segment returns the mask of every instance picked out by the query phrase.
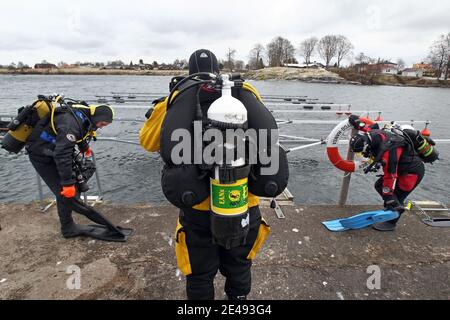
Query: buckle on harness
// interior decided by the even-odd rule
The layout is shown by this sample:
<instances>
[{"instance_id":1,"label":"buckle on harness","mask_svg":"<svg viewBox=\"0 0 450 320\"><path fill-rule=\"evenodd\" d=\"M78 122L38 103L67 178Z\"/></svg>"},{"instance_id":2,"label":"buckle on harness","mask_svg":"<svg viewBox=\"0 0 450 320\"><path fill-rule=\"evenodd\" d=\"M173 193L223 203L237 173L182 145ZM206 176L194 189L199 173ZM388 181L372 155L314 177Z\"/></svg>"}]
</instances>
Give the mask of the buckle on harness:
<instances>
[{"instance_id":1,"label":"buckle on harness","mask_svg":"<svg viewBox=\"0 0 450 320\"><path fill-rule=\"evenodd\" d=\"M251 168L250 164L245 166L237 168L231 167L220 167L219 170L219 178L222 184L223 183L233 183L237 181L245 178L249 176L250 174Z\"/></svg>"}]
</instances>

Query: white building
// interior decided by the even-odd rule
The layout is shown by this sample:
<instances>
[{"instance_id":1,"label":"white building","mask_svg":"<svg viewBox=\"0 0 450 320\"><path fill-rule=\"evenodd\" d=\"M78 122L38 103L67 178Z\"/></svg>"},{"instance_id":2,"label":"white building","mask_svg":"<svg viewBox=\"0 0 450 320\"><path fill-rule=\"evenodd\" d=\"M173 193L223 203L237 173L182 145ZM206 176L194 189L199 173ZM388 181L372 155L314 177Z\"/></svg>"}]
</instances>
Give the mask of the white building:
<instances>
[{"instance_id":1,"label":"white building","mask_svg":"<svg viewBox=\"0 0 450 320\"><path fill-rule=\"evenodd\" d=\"M417 69L410 68L403 70L402 75L402 76L406 77L410 77L421 78L423 77L423 70Z\"/></svg>"},{"instance_id":2,"label":"white building","mask_svg":"<svg viewBox=\"0 0 450 320\"><path fill-rule=\"evenodd\" d=\"M381 72L382 74L386 74L397 75L399 70L398 69L396 66L392 66L392 67L383 68Z\"/></svg>"}]
</instances>

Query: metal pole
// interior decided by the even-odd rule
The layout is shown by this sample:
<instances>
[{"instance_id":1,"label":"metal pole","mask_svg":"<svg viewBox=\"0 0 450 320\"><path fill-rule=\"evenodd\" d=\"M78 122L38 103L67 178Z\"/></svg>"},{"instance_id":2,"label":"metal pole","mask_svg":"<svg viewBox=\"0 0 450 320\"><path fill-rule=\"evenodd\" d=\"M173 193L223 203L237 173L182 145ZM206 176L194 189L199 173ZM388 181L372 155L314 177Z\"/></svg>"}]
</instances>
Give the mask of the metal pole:
<instances>
[{"instance_id":1,"label":"metal pole","mask_svg":"<svg viewBox=\"0 0 450 320\"><path fill-rule=\"evenodd\" d=\"M348 198L348 193L350 185L351 177L351 173L345 173L342 184L339 201L338 205L343 207L346 203ZM355 154L349 149L347 155L347 160L353 161L355 157ZM352 129L351 134L351 136L356 135L358 131L356 129Z\"/></svg>"},{"instance_id":2,"label":"metal pole","mask_svg":"<svg viewBox=\"0 0 450 320\"><path fill-rule=\"evenodd\" d=\"M327 142L321 141L319 142L318 142L310 144L303 146L292 148L287 151L287 153L289 153L305 149L310 148L316 146L325 144ZM282 143L282 141L279 142Z\"/></svg>"},{"instance_id":3,"label":"metal pole","mask_svg":"<svg viewBox=\"0 0 450 320\"><path fill-rule=\"evenodd\" d=\"M44 204L43 189L41 181L41 179L38 173L36 172L37 181L38 187L38 191L40 203L41 210L43 211L45 208Z\"/></svg>"},{"instance_id":4,"label":"metal pole","mask_svg":"<svg viewBox=\"0 0 450 320\"><path fill-rule=\"evenodd\" d=\"M103 192L102 191L99 175L98 168L96 164L96 161L94 152L91 149L92 159L94 164L96 168L95 175L98 188L99 195L99 199L103 198L102 197Z\"/></svg>"}]
</instances>

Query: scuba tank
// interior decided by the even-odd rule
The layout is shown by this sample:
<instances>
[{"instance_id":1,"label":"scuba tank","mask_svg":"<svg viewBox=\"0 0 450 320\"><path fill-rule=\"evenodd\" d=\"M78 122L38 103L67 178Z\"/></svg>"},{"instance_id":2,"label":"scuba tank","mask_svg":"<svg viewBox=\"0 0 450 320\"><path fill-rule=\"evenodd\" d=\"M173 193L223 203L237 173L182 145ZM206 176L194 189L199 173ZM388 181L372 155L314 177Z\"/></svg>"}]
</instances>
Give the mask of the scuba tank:
<instances>
[{"instance_id":1,"label":"scuba tank","mask_svg":"<svg viewBox=\"0 0 450 320\"><path fill-rule=\"evenodd\" d=\"M205 202L208 198L212 233L214 242L226 248L230 248L245 244L249 228L249 200L251 196L275 197L283 192L287 185L289 173L286 152L276 143L272 146L271 132L278 130L277 124L270 110L266 108L259 96L258 92L237 75L220 75L205 73L197 73L172 83L170 95L164 100L166 111L160 132L160 154L164 164L161 181L162 191L169 202L180 209L189 209ZM242 145L234 142L235 138L244 143L246 149L252 147L257 154L249 160L245 155L236 155L226 161L222 158L216 158L206 162L201 156L205 150L209 151L220 152L225 155L231 151L239 151ZM222 139L217 144L215 140L209 145L203 139L209 128L215 130ZM262 157L268 158L268 154L279 162L279 170L271 171L270 163L261 161ZM227 130L234 132L232 141L223 142ZM258 141L268 141L269 146L259 146ZM245 138L240 136L239 129L243 129ZM250 134L251 129L257 136ZM178 159L174 162L173 154Z\"/></svg>"},{"instance_id":2,"label":"scuba tank","mask_svg":"<svg viewBox=\"0 0 450 320\"><path fill-rule=\"evenodd\" d=\"M225 141L218 147L223 148L224 160L220 163L216 163L210 179L211 207L211 229L214 241L218 244L228 249L245 244L250 222L248 200L248 177L250 173L250 167L246 162L244 157L239 157L235 152L236 147L233 136L233 141ZM223 137L226 137L225 133L227 129L245 129L247 126L247 110L243 103L232 96L231 88L234 86L234 82L230 81L228 75L222 75L222 97L213 102L208 110L206 122L209 128L217 129L221 131ZM235 154L231 163L226 163L225 159L227 152ZM245 139L241 142L245 143Z\"/></svg>"},{"instance_id":3,"label":"scuba tank","mask_svg":"<svg viewBox=\"0 0 450 320\"><path fill-rule=\"evenodd\" d=\"M413 148L417 153L421 160L425 163L432 163L439 159L439 153L435 147L435 142L429 137L421 135L421 132L408 125L400 125L394 123L391 131L404 137L405 137L409 144L411 144Z\"/></svg>"},{"instance_id":4,"label":"scuba tank","mask_svg":"<svg viewBox=\"0 0 450 320\"><path fill-rule=\"evenodd\" d=\"M38 96L38 100L31 105L19 109L17 117L12 120L8 127L9 130L2 140L2 148L13 153L19 153L23 148L27 140L31 134L35 125L42 119L48 115L53 107L51 102L52 98L50 97Z\"/></svg>"}]
</instances>

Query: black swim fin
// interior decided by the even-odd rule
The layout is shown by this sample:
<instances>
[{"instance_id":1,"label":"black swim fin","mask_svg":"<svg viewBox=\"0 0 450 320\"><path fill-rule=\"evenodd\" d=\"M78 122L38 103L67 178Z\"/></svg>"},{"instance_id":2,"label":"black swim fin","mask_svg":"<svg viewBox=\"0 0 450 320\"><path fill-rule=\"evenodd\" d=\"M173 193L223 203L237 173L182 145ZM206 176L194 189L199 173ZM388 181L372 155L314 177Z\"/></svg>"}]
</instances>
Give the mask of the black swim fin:
<instances>
[{"instance_id":1,"label":"black swim fin","mask_svg":"<svg viewBox=\"0 0 450 320\"><path fill-rule=\"evenodd\" d=\"M105 226L101 225L77 225L75 224L69 228L63 231L63 235L66 239L84 236L99 240L113 242L126 242L129 236L133 235L134 231L133 229L117 227L120 232L112 230Z\"/></svg>"},{"instance_id":2,"label":"black swim fin","mask_svg":"<svg viewBox=\"0 0 450 320\"><path fill-rule=\"evenodd\" d=\"M90 206L81 202L79 199L75 198L68 201L68 205L70 205L71 209L78 213L83 215L92 221L96 223L96 225L83 226L75 225L72 230L67 230L67 232L63 232L64 237L71 237L86 236L105 241L118 242L126 242L129 236L133 234L134 230L120 227L113 224L100 213Z\"/></svg>"},{"instance_id":3,"label":"black swim fin","mask_svg":"<svg viewBox=\"0 0 450 320\"><path fill-rule=\"evenodd\" d=\"M126 242L130 236L134 235L134 229L128 228L123 228L119 226L115 227L121 232L117 233L115 230L110 230L107 226L99 225L88 225L94 229L86 234L88 236L99 240L115 242Z\"/></svg>"}]
</instances>

